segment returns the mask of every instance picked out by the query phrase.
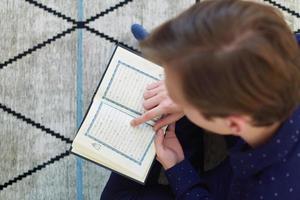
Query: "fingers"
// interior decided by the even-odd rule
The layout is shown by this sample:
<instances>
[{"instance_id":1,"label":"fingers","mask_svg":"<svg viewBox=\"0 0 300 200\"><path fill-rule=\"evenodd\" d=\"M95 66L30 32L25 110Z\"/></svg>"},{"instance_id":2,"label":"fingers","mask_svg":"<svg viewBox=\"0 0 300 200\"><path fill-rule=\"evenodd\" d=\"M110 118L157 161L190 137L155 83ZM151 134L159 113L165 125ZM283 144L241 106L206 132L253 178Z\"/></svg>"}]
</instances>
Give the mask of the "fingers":
<instances>
[{"instance_id":1,"label":"fingers","mask_svg":"<svg viewBox=\"0 0 300 200\"><path fill-rule=\"evenodd\" d=\"M165 141L166 140L176 139L177 141L177 137L175 132L173 131L168 131L170 130L166 131L166 133L164 137Z\"/></svg>"},{"instance_id":2,"label":"fingers","mask_svg":"<svg viewBox=\"0 0 300 200\"><path fill-rule=\"evenodd\" d=\"M162 84L163 81L159 81L152 83L147 86L146 89L150 90L155 88Z\"/></svg>"},{"instance_id":3,"label":"fingers","mask_svg":"<svg viewBox=\"0 0 300 200\"><path fill-rule=\"evenodd\" d=\"M154 89L149 91L144 92L143 97L145 100L146 100L156 95L157 94L157 90Z\"/></svg>"},{"instance_id":4,"label":"fingers","mask_svg":"<svg viewBox=\"0 0 300 200\"><path fill-rule=\"evenodd\" d=\"M150 85L149 90L147 86L146 90L143 95L144 99L148 99L158 94L162 91L165 91L166 90L162 82L161 81L153 83L155 87L150 87L152 86L154 86L150 84L149 87Z\"/></svg>"},{"instance_id":5,"label":"fingers","mask_svg":"<svg viewBox=\"0 0 300 200\"><path fill-rule=\"evenodd\" d=\"M150 90L145 91L143 95L144 99L146 100L156 95L161 91L164 90L160 87L155 88Z\"/></svg>"},{"instance_id":6,"label":"fingers","mask_svg":"<svg viewBox=\"0 0 300 200\"><path fill-rule=\"evenodd\" d=\"M156 152L161 152L163 150L163 146L164 134L162 129L158 130L155 136L154 141Z\"/></svg>"},{"instance_id":7,"label":"fingers","mask_svg":"<svg viewBox=\"0 0 300 200\"><path fill-rule=\"evenodd\" d=\"M176 113L168 115L167 116L157 121L154 126L154 130L156 131L164 126L173 123L171 122L175 122L182 117L182 114L180 113Z\"/></svg>"},{"instance_id":8,"label":"fingers","mask_svg":"<svg viewBox=\"0 0 300 200\"><path fill-rule=\"evenodd\" d=\"M133 126L137 126L145 122L153 119L163 114L163 109L158 105L161 103L162 99L162 95L156 95L161 91L159 90L163 90L163 87L159 87L164 85L164 81L162 80L150 84L145 88L150 91L148 91L144 93L144 98L146 99L143 104L143 107L147 110L143 115L132 120L130 123Z\"/></svg>"},{"instance_id":9,"label":"fingers","mask_svg":"<svg viewBox=\"0 0 300 200\"><path fill-rule=\"evenodd\" d=\"M130 123L132 126L137 126L154 118L163 114L160 108L158 107L156 107L146 112L141 116L132 120Z\"/></svg>"},{"instance_id":10,"label":"fingers","mask_svg":"<svg viewBox=\"0 0 300 200\"><path fill-rule=\"evenodd\" d=\"M143 105L144 109L149 110L157 106L162 100L161 96L159 95L153 97L149 99L148 99L145 101L144 101Z\"/></svg>"}]
</instances>

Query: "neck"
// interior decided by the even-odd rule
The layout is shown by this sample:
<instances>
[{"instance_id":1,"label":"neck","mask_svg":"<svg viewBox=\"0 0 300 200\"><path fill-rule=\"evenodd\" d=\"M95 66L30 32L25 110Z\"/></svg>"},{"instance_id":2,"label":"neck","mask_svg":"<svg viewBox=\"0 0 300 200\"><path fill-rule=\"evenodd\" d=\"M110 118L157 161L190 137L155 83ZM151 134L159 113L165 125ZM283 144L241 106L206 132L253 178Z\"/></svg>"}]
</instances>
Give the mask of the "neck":
<instances>
[{"instance_id":1,"label":"neck","mask_svg":"<svg viewBox=\"0 0 300 200\"><path fill-rule=\"evenodd\" d=\"M259 147L260 146L268 142L275 134L277 130L281 124L280 122L277 122L273 124L273 125L265 127L254 127L252 126L247 129L246 133L241 133L240 136L246 142L253 148Z\"/></svg>"}]
</instances>

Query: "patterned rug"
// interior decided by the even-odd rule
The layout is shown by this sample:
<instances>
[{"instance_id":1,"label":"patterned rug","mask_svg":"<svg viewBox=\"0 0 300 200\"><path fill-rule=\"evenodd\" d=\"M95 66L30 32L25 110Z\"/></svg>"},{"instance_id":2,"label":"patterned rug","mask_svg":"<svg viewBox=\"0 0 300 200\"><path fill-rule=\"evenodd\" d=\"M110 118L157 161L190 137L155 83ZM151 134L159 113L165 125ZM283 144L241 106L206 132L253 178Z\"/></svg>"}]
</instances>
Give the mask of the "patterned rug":
<instances>
[{"instance_id":1,"label":"patterned rug","mask_svg":"<svg viewBox=\"0 0 300 200\"><path fill-rule=\"evenodd\" d=\"M137 44L129 32L131 23L140 23L150 29L179 13L196 2L192 0L122 0L79 0L75 1L53 0L0 0L0 44L1 48L0 59L0 161L0 200L14 199L98 199L109 176L109 171L84 160L80 159L69 153L70 145L80 124L116 43L120 43L132 49L137 49ZM262 1L278 8L283 12L291 28L298 33L300 29L300 5L299 0L268 0Z\"/></svg>"}]
</instances>

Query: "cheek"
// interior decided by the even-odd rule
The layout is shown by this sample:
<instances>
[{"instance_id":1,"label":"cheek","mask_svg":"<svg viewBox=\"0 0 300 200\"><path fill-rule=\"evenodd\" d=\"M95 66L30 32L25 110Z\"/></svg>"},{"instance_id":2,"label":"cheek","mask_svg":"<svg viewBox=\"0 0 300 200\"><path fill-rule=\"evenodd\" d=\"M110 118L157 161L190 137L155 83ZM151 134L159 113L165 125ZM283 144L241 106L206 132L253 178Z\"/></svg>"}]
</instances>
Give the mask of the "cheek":
<instances>
[{"instance_id":1,"label":"cheek","mask_svg":"<svg viewBox=\"0 0 300 200\"><path fill-rule=\"evenodd\" d=\"M186 112L186 111L184 112L186 117L192 122L202 128L206 128L205 129L211 126L210 123L210 122L205 121L202 117L196 114L191 112Z\"/></svg>"},{"instance_id":2,"label":"cheek","mask_svg":"<svg viewBox=\"0 0 300 200\"><path fill-rule=\"evenodd\" d=\"M199 126L199 123L197 119L191 115L187 113L185 113L185 115L190 121Z\"/></svg>"},{"instance_id":3,"label":"cheek","mask_svg":"<svg viewBox=\"0 0 300 200\"><path fill-rule=\"evenodd\" d=\"M185 116L192 122L196 125L202 128L211 132L212 132L223 135L223 134L227 134L227 129L218 123L214 121L210 121L205 119L201 116L198 115L194 113L189 112L185 112Z\"/></svg>"}]
</instances>

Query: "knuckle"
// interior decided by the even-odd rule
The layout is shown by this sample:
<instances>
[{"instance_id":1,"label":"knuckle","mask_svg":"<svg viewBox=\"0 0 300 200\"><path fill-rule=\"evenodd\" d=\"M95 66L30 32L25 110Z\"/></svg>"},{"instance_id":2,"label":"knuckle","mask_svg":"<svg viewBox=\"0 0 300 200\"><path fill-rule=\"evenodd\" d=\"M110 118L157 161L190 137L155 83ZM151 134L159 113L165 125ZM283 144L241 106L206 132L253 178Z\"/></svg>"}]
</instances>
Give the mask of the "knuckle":
<instances>
[{"instance_id":1,"label":"knuckle","mask_svg":"<svg viewBox=\"0 0 300 200\"><path fill-rule=\"evenodd\" d=\"M158 130L162 127L161 124L159 124L156 126L156 130Z\"/></svg>"},{"instance_id":2,"label":"knuckle","mask_svg":"<svg viewBox=\"0 0 300 200\"><path fill-rule=\"evenodd\" d=\"M155 87L160 84L157 82L153 82L151 86L154 87Z\"/></svg>"},{"instance_id":3,"label":"knuckle","mask_svg":"<svg viewBox=\"0 0 300 200\"><path fill-rule=\"evenodd\" d=\"M145 119L145 120L150 118L151 117L151 113L147 112L143 115L143 119Z\"/></svg>"},{"instance_id":4,"label":"knuckle","mask_svg":"<svg viewBox=\"0 0 300 200\"><path fill-rule=\"evenodd\" d=\"M163 109L168 109L170 106L169 102L167 101L163 101L161 104Z\"/></svg>"},{"instance_id":5,"label":"knuckle","mask_svg":"<svg viewBox=\"0 0 300 200\"><path fill-rule=\"evenodd\" d=\"M161 105L160 109L164 114L167 110L166 107L162 106Z\"/></svg>"},{"instance_id":6,"label":"knuckle","mask_svg":"<svg viewBox=\"0 0 300 200\"><path fill-rule=\"evenodd\" d=\"M158 95L158 99L161 101L165 99L165 97L163 93L159 93Z\"/></svg>"},{"instance_id":7,"label":"knuckle","mask_svg":"<svg viewBox=\"0 0 300 200\"><path fill-rule=\"evenodd\" d=\"M147 94L149 96L153 96L155 93L155 91L151 90L153 91L148 91Z\"/></svg>"},{"instance_id":8,"label":"knuckle","mask_svg":"<svg viewBox=\"0 0 300 200\"><path fill-rule=\"evenodd\" d=\"M147 106L147 102L143 102L143 104L142 104L145 109Z\"/></svg>"},{"instance_id":9,"label":"knuckle","mask_svg":"<svg viewBox=\"0 0 300 200\"><path fill-rule=\"evenodd\" d=\"M148 92L144 92L143 97L146 98L147 98L148 94Z\"/></svg>"}]
</instances>

